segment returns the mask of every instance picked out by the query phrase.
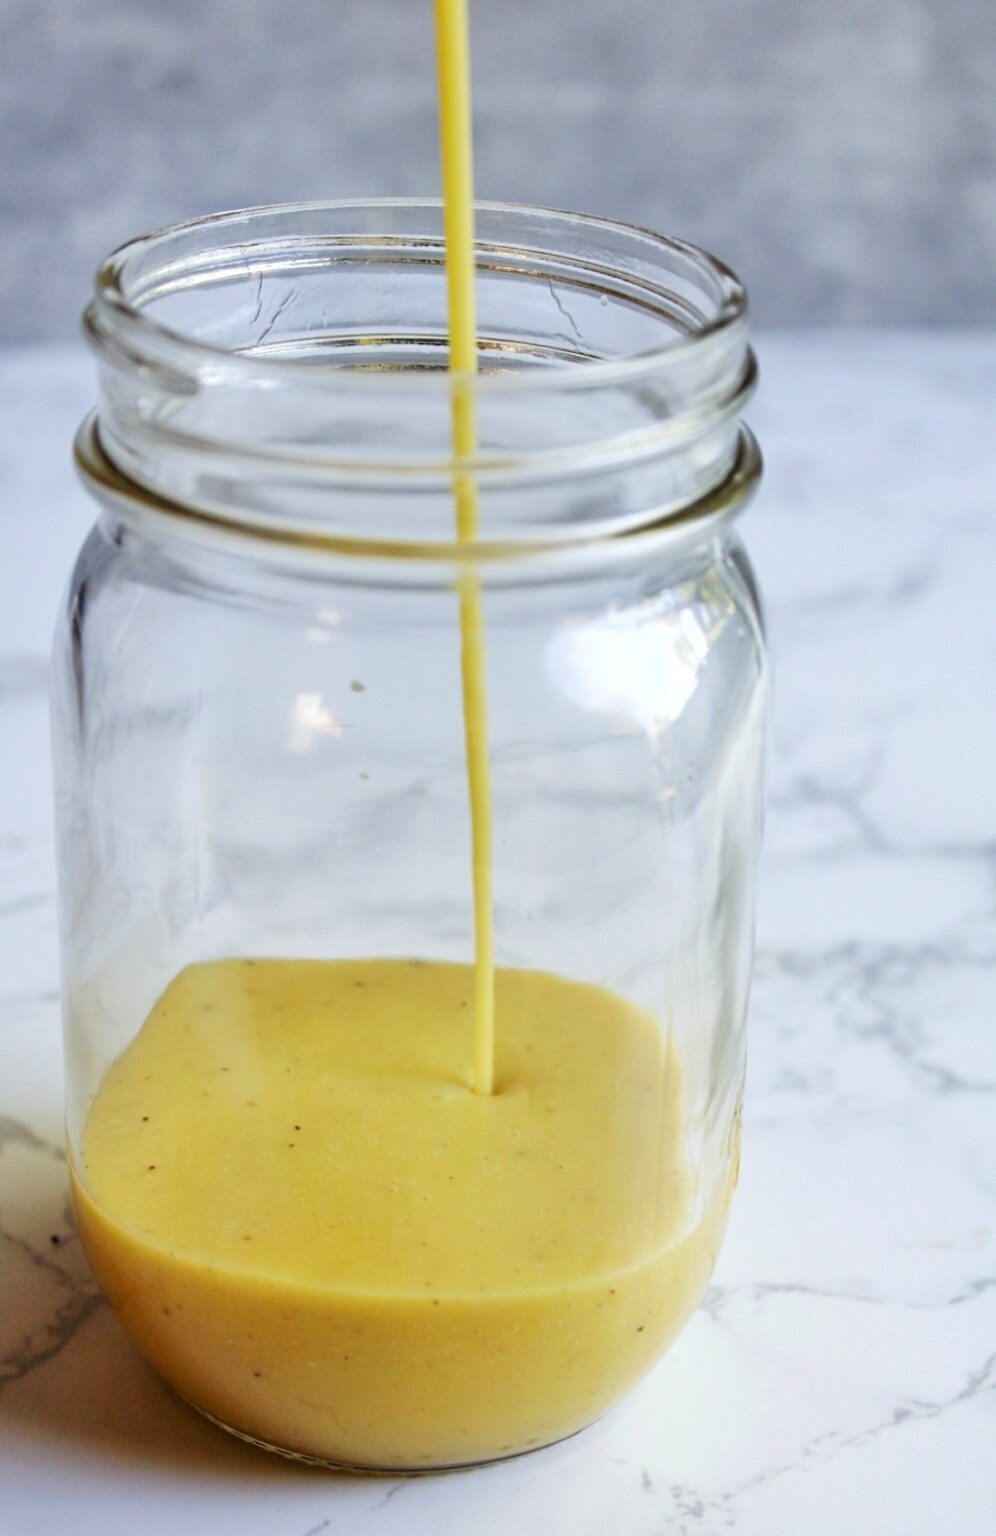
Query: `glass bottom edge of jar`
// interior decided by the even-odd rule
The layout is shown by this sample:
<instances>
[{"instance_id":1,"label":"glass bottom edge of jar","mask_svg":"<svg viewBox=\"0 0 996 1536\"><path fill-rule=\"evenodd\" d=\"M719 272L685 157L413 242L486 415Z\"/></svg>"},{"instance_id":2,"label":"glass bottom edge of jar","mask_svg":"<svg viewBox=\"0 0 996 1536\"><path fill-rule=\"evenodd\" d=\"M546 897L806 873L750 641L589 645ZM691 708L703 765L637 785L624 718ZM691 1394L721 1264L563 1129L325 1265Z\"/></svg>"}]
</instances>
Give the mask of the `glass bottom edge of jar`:
<instances>
[{"instance_id":1,"label":"glass bottom edge of jar","mask_svg":"<svg viewBox=\"0 0 996 1536\"><path fill-rule=\"evenodd\" d=\"M493 1456L481 1457L463 1462L439 1462L416 1467L365 1464L316 1455L267 1441L223 1420L197 1404L177 1393L183 1403L218 1429L252 1447L285 1459L322 1470L360 1477L383 1478L415 1478L464 1472L528 1456L567 1442L585 1433L607 1415L602 1413L581 1426L562 1435L514 1450L503 1451Z\"/></svg>"}]
</instances>

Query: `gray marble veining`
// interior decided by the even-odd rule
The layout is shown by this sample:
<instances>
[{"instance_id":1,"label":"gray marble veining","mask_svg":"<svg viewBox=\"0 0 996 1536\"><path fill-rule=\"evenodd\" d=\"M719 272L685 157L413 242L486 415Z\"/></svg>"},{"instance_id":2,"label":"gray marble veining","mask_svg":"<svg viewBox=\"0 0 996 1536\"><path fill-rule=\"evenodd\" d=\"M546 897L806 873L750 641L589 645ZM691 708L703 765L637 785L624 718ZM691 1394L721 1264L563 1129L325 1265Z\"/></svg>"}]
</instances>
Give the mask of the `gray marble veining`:
<instances>
[{"instance_id":1,"label":"gray marble veining","mask_svg":"<svg viewBox=\"0 0 996 1536\"><path fill-rule=\"evenodd\" d=\"M54 1530L172 1536L180 1523L220 1536L351 1536L358 1531L600 1536L608 1527L630 1536L853 1536L910 1536L930 1529L989 1536L996 1499L992 1441L996 1412L996 1033L996 822L993 803L996 538L996 335L869 334L760 337L764 387L752 417L768 455L767 483L743 528L766 590L776 662L776 703L741 1185L715 1280L693 1324L641 1390L602 1425L561 1447L477 1474L400 1483L321 1477L234 1444L180 1406L139 1362L95 1291L70 1222L61 1139L60 1054L44 680L51 613L90 512L72 479L67 444L92 394L89 362L76 350L36 348L0 354L0 1293L0 1527L7 1536Z\"/></svg>"}]
</instances>

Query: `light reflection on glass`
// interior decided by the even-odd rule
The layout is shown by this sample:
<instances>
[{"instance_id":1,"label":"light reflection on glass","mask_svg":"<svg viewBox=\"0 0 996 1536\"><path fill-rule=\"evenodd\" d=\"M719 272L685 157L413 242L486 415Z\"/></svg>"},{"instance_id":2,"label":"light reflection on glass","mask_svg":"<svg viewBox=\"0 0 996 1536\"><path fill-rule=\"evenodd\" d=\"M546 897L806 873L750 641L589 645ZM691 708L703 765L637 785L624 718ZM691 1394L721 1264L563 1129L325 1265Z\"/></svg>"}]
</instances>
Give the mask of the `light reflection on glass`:
<instances>
[{"instance_id":1,"label":"light reflection on glass","mask_svg":"<svg viewBox=\"0 0 996 1536\"><path fill-rule=\"evenodd\" d=\"M636 728L655 736L678 720L695 691L715 631L715 614L706 613L714 622L706 628L698 611L689 607L675 612L637 613L621 612L595 624L583 624L559 631L546 650L549 675L569 697L584 708L612 714L621 730Z\"/></svg>"},{"instance_id":2,"label":"light reflection on glass","mask_svg":"<svg viewBox=\"0 0 996 1536\"><path fill-rule=\"evenodd\" d=\"M343 727L336 715L324 702L320 693L298 693L289 711L287 745L290 751L303 754L312 751L323 738L337 738L341 736Z\"/></svg>"}]
</instances>

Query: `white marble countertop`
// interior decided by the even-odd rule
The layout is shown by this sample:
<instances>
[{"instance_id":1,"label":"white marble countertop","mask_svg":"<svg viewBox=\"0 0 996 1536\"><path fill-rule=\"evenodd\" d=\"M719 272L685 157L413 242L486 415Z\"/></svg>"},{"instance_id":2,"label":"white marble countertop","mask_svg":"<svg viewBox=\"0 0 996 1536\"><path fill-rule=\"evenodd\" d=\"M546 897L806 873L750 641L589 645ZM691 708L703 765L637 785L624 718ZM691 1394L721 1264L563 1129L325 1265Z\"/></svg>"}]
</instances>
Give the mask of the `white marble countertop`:
<instances>
[{"instance_id":1,"label":"white marble countertop","mask_svg":"<svg viewBox=\"0 0 996 1536\"><path fill-rule=\"evenodd\" d=\"M770 461L766 487L744 528L767 594L777 665L777 697L741 1187L713 1286L700 1312L652 1378L606 1422L561 1447L483 1471L409 1481L339 1478L269 1458L223 1436L182 1407L134 1354L94 1289L70 1224L61 1141L60 1055L45 678L52 611L90 512L69 466L69 437L94 394L90 362L77 350L0 353L0 1531L6 1536L172 1536L185 1528L209 1536L419 1536L666 1536L841 1536L990 1535L996 1515L996 739L996 335L763 336L764 392L750 414Z\"/></svg>"}]
</instances>

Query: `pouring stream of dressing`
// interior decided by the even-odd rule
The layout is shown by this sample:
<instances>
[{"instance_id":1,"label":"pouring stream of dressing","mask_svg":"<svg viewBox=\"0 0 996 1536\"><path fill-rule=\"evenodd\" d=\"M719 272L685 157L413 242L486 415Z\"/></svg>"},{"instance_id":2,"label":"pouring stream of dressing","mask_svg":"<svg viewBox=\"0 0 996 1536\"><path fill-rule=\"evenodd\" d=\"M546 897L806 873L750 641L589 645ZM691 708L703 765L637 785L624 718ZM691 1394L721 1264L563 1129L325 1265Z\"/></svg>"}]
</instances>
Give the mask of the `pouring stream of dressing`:
<instances>
[{"instance_id":1,"label":"pouring stream of dressing","mask_svg":"<svg viewBox=\"0 0 996 1536\"><path fill-rule=\"evenodd\" d=\"M458 543L472 545L478 534L479 506L472 466L477 450L474 380L478 367L475 276L472 126L467 0L435 0L440 138L444 205L450 370L453 375L452 430L455 517ZM494 938L492 860L493 827L486 690L486 651L482 596L477 572L467 564L459 576L462 694L471 825L475 955L472 1086L475 1092L490 1096L494 1087Z\"/></svg>"}]
</instances>

